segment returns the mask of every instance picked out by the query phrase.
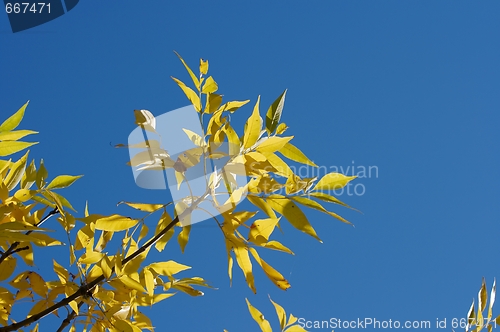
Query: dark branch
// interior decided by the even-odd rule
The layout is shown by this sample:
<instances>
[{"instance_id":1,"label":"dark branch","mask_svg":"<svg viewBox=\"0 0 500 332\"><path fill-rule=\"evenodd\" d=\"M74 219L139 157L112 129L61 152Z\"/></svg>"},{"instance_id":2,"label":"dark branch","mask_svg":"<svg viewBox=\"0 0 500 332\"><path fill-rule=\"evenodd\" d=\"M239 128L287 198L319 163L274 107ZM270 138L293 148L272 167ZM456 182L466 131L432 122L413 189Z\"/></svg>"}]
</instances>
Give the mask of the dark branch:
<instances>
[{"instance_id":1,"label":"dark branch","mask_svg":"<svg viewBox=\"0 0 500 332\"><path fill-rule=\"evenodd\" d=\"M1 254L0 259L0 265L6 258L15 253L20 251L29 249L29 247L26 247L19 249L16 248L19 246L20 242L16 241L16 242L12 243L10 247L5 252ZM50 212L38 223L33 226L38 227L41 225L52 216L55 214L59 213L58 208L56 207ZM32 233L32 231L29 231L24 234L28 235Z\"/></svg>"}]
</instances>

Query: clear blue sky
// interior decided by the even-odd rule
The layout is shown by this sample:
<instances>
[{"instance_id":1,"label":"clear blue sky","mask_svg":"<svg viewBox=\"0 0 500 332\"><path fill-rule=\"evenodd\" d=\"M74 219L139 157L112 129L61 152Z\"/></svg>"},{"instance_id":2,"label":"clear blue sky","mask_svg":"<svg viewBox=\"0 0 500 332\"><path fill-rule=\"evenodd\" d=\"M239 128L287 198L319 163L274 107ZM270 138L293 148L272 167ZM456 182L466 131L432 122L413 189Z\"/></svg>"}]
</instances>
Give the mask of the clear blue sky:
<instances>
[{"instance_id":1,"label":"clear blue sky","mask_svg":"<svg viewBox=\"0 0 500 332\"><path fill-rule=\"evenodd\" d=\"M321 166L377 166L378 176L356 180L365 187L364 195L340 196L345 202L361 210L363 214L340 208L334 210L355 223L355 229L317 212L307 212L324 244L288 227L275 238L294 250L295 256L268 251L263 255L291 282L292 288L285 292L278 289L256 268L257 295L253 295L246 285L241 271L235 268L232 288L228 285L226 252L219 229L202 223L194 228L185 255L181 255L175 241L156 259L172 259L194 267L181 276L201 275L220 290L205 290L205 297L193 298L181 293L149 310L158 331L258 331L247 311L245 296L277 327L277 319L267 295L298 317L313 320L372 318L380 320L429 320L435 325L436 318L448 320L447 332L452 318L464 318L484 275L490 287L494 277L499 277L500 158L498 152L500 115L500 1L378 1L254 2L81 1L71 12L51 22L13 35L6 14L0 15L0 113L4 119L29 99L30 103L22 127L39 131L39 144L32 149L31 157L44 159L50 174L82 174L86 175L65 193L81 214L88 198L92 213L131 213L125 206L115 207L120 200L164 202L169 198L165 192L144 190L135 186L125 150L113 149L110 144L125 143L133 127L133 109L148 109L157 115L187 105L186 98L169 76L190 79L172 50L176 50L195 68L200 57L210 60L210 70L226 99L251 99L253 104L260 93L264 110L285 88L289 88L282 120L289 126L296 145ZM239 134L251 110L249 105L233 115ZM59 261L67 258L58 251L53 251Z\"/></svg>"}]
</instances>

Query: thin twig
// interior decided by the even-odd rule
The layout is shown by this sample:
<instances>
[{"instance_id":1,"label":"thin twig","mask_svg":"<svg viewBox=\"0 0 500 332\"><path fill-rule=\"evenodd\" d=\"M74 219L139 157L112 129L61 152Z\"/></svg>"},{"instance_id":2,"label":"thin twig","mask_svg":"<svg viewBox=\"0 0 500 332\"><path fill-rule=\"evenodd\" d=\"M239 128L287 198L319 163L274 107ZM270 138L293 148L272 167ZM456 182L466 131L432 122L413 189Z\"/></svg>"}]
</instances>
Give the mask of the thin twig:
<instances>
[{"instance_id":1,"label":"thin twig","mask_svg":"<svg viewBox=\"0 0 500 332\"><path fill-rule=\"evenodd\" d=\"M21 242L17 241L13 243L12 243L8 250L1 254L0 259L0 264L8 257L13 254L17 252L22 251L20 250L16 250L20 243ZM38 223L33 226L38 227L41 225L53 215L58 213L59 212L57 207L50 212ZM30 235L33 231L29 230L31 231L26 232L25 235ZM24 247L26 248L20 248L23 250L26 250L30 248L28 247Z\"/></svg>"}]
</instances>

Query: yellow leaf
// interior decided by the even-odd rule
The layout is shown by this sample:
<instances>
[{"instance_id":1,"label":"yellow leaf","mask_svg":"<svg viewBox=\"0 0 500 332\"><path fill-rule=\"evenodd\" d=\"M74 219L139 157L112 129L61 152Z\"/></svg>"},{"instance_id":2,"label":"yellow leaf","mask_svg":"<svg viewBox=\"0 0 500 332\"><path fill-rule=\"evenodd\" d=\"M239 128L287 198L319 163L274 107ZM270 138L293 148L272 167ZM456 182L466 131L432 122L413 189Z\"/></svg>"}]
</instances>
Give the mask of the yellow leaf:
<instances>
[{"instance_id":1,"label":"yellow leaf","mask_svg":"<svg viewBox=\"0 0 500 332\"><path fill-rule=\"evenodd\" d=\"M488 319L492 319L492 311L493 305L495 301L496 293L496 279L494 279L494 280L490 295L489 307L488 314Z\"/></svg>"},{"instance_id":2,"label":"yellow leaf","mask_svg":"<svg viewBox=\"0 0 500 332\"><path fill-rule=\"evenodd\" d=\"M306 332L308 331L304 329L304 328L299 325L295 325L291 326L284 331L286 332Z\"/></svg>"},{"instance_id":3,"label":"yellow leaf","mask_svg":"<svg viewBox=\"0 0 500 332\"><path fill-rule=\"evenodd\" d=\"M283 134L288 128L286 124L284 123L280 123L277 128L276 130L276 134L279 135Z\"/></svg>"},{"instance_id":4,"label":"yellow leaf","mask_svg":"<svg viewBox=\"0 0 500 332\"><path fill-rule=\"evenodd\" d=\"M296 196L292 196L291 199L301 204L306 206L323 212L345 223L350 224L352 224L351 223L342 217L335 213L330 211L327 211L322 205L317 202L305 197Z\"/></svg>"},{"instance_id":5,"label":"yellow leaf","mask_svg":"<svg viewBox=\"0 0 500 332\"><path fill-rule=\"evenodd\" d=\"M199 96L192 89L187 86L181 81L174 77L171 77L178 85L183 91L192 104L195 108L197 112L201 112L200 100Z\"/></svg>"},{"instance_id":6,"label":"yellow leaf","mask_svg":"<svg viewBox=\"0 0 500 332\"><path fill-rule=\"evenodd\" d=\"M1 281L5 280L11 276L14 271L16 267L16 260L13 256L9 256L1 263L0 274L0 281Z\"/></svg>"},{"instance_id":7,"label":"yellow leaf","mask_svg":"<svg viewBox=\"0 0 500 332\"><path fill-rule=\"evenodd\" d=\"M267 201L272 208L277 212L284 216L294 227L303 232L314 237L319 241L322 242L309 222L304 214L295 203L288 198L281 195L272 195L268 197Z\"/></svg>"},{"instance_id":8,"label":"yellow leaf","mask_svg":"<svg viewBox=\"0 0 500 332\"><path fill-rule=\"evenodd\" d=\"M66 284L67 280L68 282L69 275L68 271L62 266L55 261L55 259L53 259L53 267L54 271L57 275L62 284Z\"/></svg>"},{"instance_id":9,"label":"yellow leaf","mask_svg":"<svg viewBox=\"0 0 500 332\"><path fill-rule=\"evenodd\" d=\"M280 243L281 242L275 241L270 241L262 245L263 247L267 248L284 252L294 255L294 254L291 250Z\"/></svg>"},{"instance_id":10,"label":"yellow leaf","mask_svg":"<svg viewBox=\"0 0 500 332\"><path fill-rule=\"evenodd\" d=\"M123 284L132 289L137 290L137 291L146 293L147 292L145 288L137 281L131 278L127 275L123 275L119 277L119 279Z\"/></svg>"},{"instance_id":11,"label":"yellow leaf","mask_svg":"<svg viewBox=\"0 0 500 332\"><path fill-rule=\"evenodd\" d=\"M206 104L204 112L210 114L214 113L220 106L222 102L222 95L217 94L213 93L209 93L206 99Z\"/></svg>"},{"instance_id":12,"label":"yellow leaf","mask_svg":"<svg viewBox=\"0 0 500 332\"><path fill-rule=\"evenodd\" d=\"M174 51L174 52L178 57L181 61L188 72L195 86L199 91L200 88L200 82L196 76L184 60L178 53ZM208 69L208 62L207 64L207 71Z\"/></svg>"},{"instance_id":13,"label":"yellow leaf","mask_svg":"<svg viewBox=\"0 0 500 332\"><path fill-rule=\"evenodd\" d=\"M82 175L77 176L61 175L59 176L58 176L50 182L50 184L45 188L48 189L56 189L68 187L73 184L76 180L82 177Z\"/></svg>"},{"instance_id":14,"label":"yellow leaf","mask_svg":"<svg viewBox=\"0 0 500 332\"><path fill-rule=\"evenodd\" d=\"M123 203L135 209L146 212L154 212L164 207L166 205L164 204L160 204L140 203L135 203L127 202L121 201L123 202L117 203L119 204Z\"/></svg>"},{"instance_id":15,"label":"yellow leaf","mask_svg":"<svg viewBox=\"0 0 500 332\"><path fill-rule=\"evenodd\" d=\"M32 271L28 274L29 281L32 289L36 294L37 294L42 297L46 297L48 292L48 288L45 282L42 277L38 274Z\"/></svg>"},{"instance_id":16,"label":"yellow leaf","mask_svg":"<svg viewBox=\"0 0 500 332\"><path fill-rule=\"evenodd\" d=\"M323 201L334 203L344 206L357 211L357 210L344 203L335 197L331 195L321 192L309 192L308 195L319 199Z\"/></svg>"},{"instance_id":17,"label":"yellow leaf","mask_svg":"<svg viewBox=\"0 0 500 332\"><path fill-rule=\"evenodd\" d=\"M182 230L179 234L177 239L181 249L181 252L184 253L184 251L189 239L190 229L191 231L191 225L185 225Z\"/></svg>"},{"instance_id":18,"label":"yellow leaf","mask_svg":"<svg viewBox=\"0 0 500 332\"><path fill-rule=\"evenodd\" d=\"M279 318L281 330L282 330L285 328L286 324L286 313L283 307L273 301L269 295L269 298L275 308L278 318Z\"/></svg>"},{"instance_id":19,"label":"yellow leaf","mask_svg":"<svg viewBox=\"0 0 500 332\"><path fill-rule=\"evenodd\" d=\"M70 302L69 305L73 311L76 311L74 312L78 315L79 312L78 303L74 300Z\"/></svg>"},{"instance_id":20,"label":"yellow leaf","mask_svg":"<svg viewBox=\"0 0 500 332\"><path fill-rule=\"evenodd\" d=\"M484 311L484 310L486 306L487 298L487 294L485 278L483 277L482 281L482 285L480 290L478 294L478 313Z\"/></svg>"},{"instance_id":21,"label":"yellow leaf","mask_svg":"<svg viewBox=\"0 0 500 332\"><path fill-rule=\"evenodd\" d=\"M38 144L38 142L31 142L11 141L1 141L0 144L0 157L2 157L10 155L25 149L33 145Z\"/></svg>"},{"instance_id":22,"label":"yellow leaf","mask_svg":"<svg viewBox=\"0 0 500 332\"><path fill-rule=\"evenodd\" d=\"M208 60L206 60L200 59L200 74L205 75L207 74L209 66Z\"/></svg>"},{"instance_id":23,"label":"yellow leaf","mask_svg":"<svg viewBox=\"0 0 500 332\"><path fill-rule=\"evenodd\" d=\"M289 142L287 142L283 147L279 149L279 152L289 159L300 163L309 165L314 167L318 167L317 165L303 154L301 150L300 150Z\"/></svg>"},{"instance_id":24,"label":"yellow leaf","mask_svg":"<svg viewBox=\"0 0 500 332\"><path fill-rule=\"evenodd\" d=\"M0 126L0 132L12 131L13 130L19 125L24 116L25 110L29 103L29 101L27 101L19 110L3 122Z\"/></svg>"},{"instance_id":25,"label":"yellow leaf","mask_svg":"<svg viewBox=\"0 0 500 332\"><path fill-rule=\"evenodd\" d=\"M291 287L289 282L285 279L281 273L276 270L262 259L259 256L257 252L254 248L250 248L249 250L254 258L261 267L265 273L268 278L277 286L282 290L286 290Z\"/></svg>"},{"instance_id":26,"label":"yellow leaf","mask_svg":"<svg viewBox=\"0 0 500 332\"><path fill-rule=\"evenodd\" d=\"M269 108L266 115L266 129L269 134L271 134L277 127L279 123L283 109L287 90L285 89L283 93L277 98Z\"/></svg>"},{"instance_id":27,"label":"yellow leaf","mask_svg":"<svg viewBox=\"0 0 500 332\"><path fill-rule=\"evenodd\" d=\"M202 89L202 93L206 94L210 93L214 93L218 89L218 85L217 84L212 77L213 76L209 76L206 80L204 85Z\"/></svg>"},{"instance_id":28,"label":"yellow leaf","mask_svg":"<svg viewBox=\"0 0 500 332\"><path fill-rule=\"evenodd\" d=\"M287 163L286 163L279 157L275 154L273 153L269 153L271 154L266 155L268 162L277 170L273 173L277 173L275 174L285 177L289 178L287 177L293 176L293 172L290 168Z\"/></svg>"},{"instance_id":29,"label":"yellow leaf","mask_svg":"<svg viewBox=\"0 0 500 332\"><path fill-rule=\"evenodd\" d=\"M134 226L138 223L138 220L122 216L117 214L106 217L99 218L95 222L95 229L109 231L122 231L130 228Z\"/></svg>"},{"instance_id":30,"label":"yellow leaf","mask_svg":"<svg viewBox=\"0 0 500 332\"><path fill-rule=\"evenodd\" d=\"M272 332L272 329L269 323L264 317L264 316L259 310L252 306L250 302L246 298L247 305L250 313L253 319L256 321L260 328L262 332Z\"/></svg>"},{"instance_id":31,"label":"yellow leaf","mask_svg":"<svg viewBox=\"0 0 500 332\"><path fill-rule=\"evenodd\" d=\"M250 195L246 197L250 202L260 209L271 218L276 218L276 215L269 204L263 199L257 196L253 196Z\"/></svg>"},{"instance_id":32,"label":"yellow leaf","mask_svg":"<svg viewBox=\"0 0 500 332\"><path fill-rule=\"evenodd\" d=\"M249 102L251 100L247 100L243 101L234 101L228 102L219 107L219 109L218 110L222 112L225 111L233 112L237 110L239 108L243 106Z\"/></svg>"},{"instance_id":33,"label":"yellow leaf","mask_svg":"<svg viewBox=\"0 0 500 332\"><path fill-rule=\"evenodd\" d=\"M174 228L172 227L155 243L155 247L160 253L165 247L165 246L174 234ZM164 211L157 225L155 232L155 236L157 235L167 227L172 221L172 220L169 214L165 211Z\"/></svg>"},{"instance_id":34,"label":"yellow leaf","mask_svg":"<svg viewBox=\"0 0 500 332\"><path fill-rule=\"evenodd\" d=\"M32 134L36 134L39 132L28 130L20 130L16 131L12 131L0 132L0 141L16 141L28 135Z\"/></svg>"},{"instance_id":35,"label":"yellow leaf","mask_svg":"<svg viewBox=\"0 0 500 332\"><path fill-rule=\"evenodd\" d=\"M228 122L225 124L224 131L228 139L229 146L228 148L228 152L230 156L233 156L238 154L240 150L240 142L239 138L237 134Z\"/></svg>"},{"instance_id":36,"label":"yellow leaf","mask_svg":"<svg viewBox=\"0 0 500 332\"><path fill-rule=\"evenodd\" d=\"M243 146L245 149L249 148L254 145L257 141L259 137L262 126L262 119L259 113L260 96L259 96L255 105L253 111L251 115L246 122L243 139Z\"/></svg>"},{"instance_id":37,"label":"yellow leaf","mask_svg":"<svg viewBox=\"0 0 500 332\"><path fill-rule=\"evenodd\" d=\"M274 229L279 221L279 219L275 218L270 218L266 219L259 219L254 221L250 228L248 240L257 244L262 244L268 241L269 237L272 233Z\"/></svg>"},{"instance_id":38,"label":"yellow leaf","mask_svg":"<svg viewBox=\"0 0 500 332\"><path fill-rule=\"evenodd\" d=\"M48 176L48 173L44 165L43 159L41 159L39 168L36 175L36 183L38 187L38 188L42 188L45 184L45 180Z\"/></svg>"},{"instance_id":39,"label":"yellow leaf","mask_svg":"<svg viewBox=\"0 0 500 332\"><path fill-rule=\"evenodd\" d=\"M191 267L181 264L178 263L174 261L170 260L171 261L163 262L158 262L148 265L148 268L153 270L158 274L166 276L171 276L180 272L191 268Z\"/></svg>"},{"instance_id":40,"label":"yellow leaf","mask_svg":"<svg viewBox=\"0 0 500 332\"><path fill-rule=\"evenodd\" d=\"M16 162L12 165L8 174L4 180L5 181L3 181L9 191L13 190L21 180L24 174L26 166L27 159L29 151L27 153ZM2 143L1 141L0 144Z\"/></svg>"},{"instance_id":41,"label":"yellow leaf","mask_svg":"<svg viewBox=\"0 0 500 332\"><path fill-rule=\"evenodd\" d=\"M313 189L314 190L335 190L343 188L347 183L356 178L356 176L346 176L342 174L333 172L329 173L322 177Z\"/></svg>"},{"instance_id":42,"label":"yellow leaf","mask_svg":"<svg viewBox=\"0 0 500 332\"><path fill-rule=\"evenodd\" d=\"M99 262L104 256L104 254L99 252L91 251L89 252L87 252L78 259L80 260L78 260L80 264L93 264Z\"/></svg>"},{"instance_id":43,"label":"yellow leaf","mask_svg":"<svg viewBox=\"0 0 500 332\"><path fill-rule=\"evenodd\" d=\"M106 279L109 279L112 275L113 271L112 269L113 265L108 256L104 255L100 262L100 266Z\"/></svg>"},{"instance_id":44,"label":"yellow leaf","mask_svg":"<svg viewBox=\"0 0 500 332\"><path fill-rule=\"evenodd\" d=\"M150 270L146 268L143 270L144 274L144 281L147 292L149 296L153 296L154 294L154 286L155 288L154 281L154 277Z\"/></svg>"},{"instance_id":45,"label":"yellow leaf","mask_svg":"<svg viewBox=\"0 0 500 332\"><path fill-rule=\"evenodd\" d=\"M238 242L234 244L233 249L235 254L236 260L240 268L243 272L248 285L253 292L256 293L256 289L254 283L254 277L252 271L252 264L249 257L248 248L243 243L238 241Z\"/></svg>"},{"instance_id":46,"label":"yellow leaf","mask_svg":"<svg viewBox=\"0 0 500 332\"><path fill-rule=\"evenodd\" d=\"M285 137L272 136L272 137L262 139L256 148L257 151L261 153L266 154L272 153L281 149L293 138L293 136Z\"/></svg>"}]
</instances>

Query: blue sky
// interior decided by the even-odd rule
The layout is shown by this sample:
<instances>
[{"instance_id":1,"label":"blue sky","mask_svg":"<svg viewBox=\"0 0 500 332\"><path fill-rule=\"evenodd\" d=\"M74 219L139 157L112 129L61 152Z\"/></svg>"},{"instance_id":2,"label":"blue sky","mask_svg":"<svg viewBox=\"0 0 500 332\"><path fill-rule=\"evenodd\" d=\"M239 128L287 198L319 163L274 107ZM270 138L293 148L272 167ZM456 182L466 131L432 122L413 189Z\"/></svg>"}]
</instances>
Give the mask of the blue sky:
<instances>
[{"instance_id":1,"label":"blue sky","mask_svg":"<svg viewBox=\"0 0 500 332\"><path fill-rule=\"evenodd\" d=\"M115 207L118 201L166 202L166 192L144 190L134 185L126 150L111 148L112 144L125 143L134 126L133 109L148 109L157 115L187 105L187 99L169 76L190 80L172 50L178 51L193 68L201 57L210 60L210 70L226 100L261 99L264 110L285 88L289 88L282 120L291 128L287 132L295 136L294 143L320 166L377 166L379 176L355 180L364 187L364 195L343 195L339 198L362 211L363 215L340 207L335 210L355 224L355 229L313 210L307 213L323 244L287 226L277 239L295 251L295 257L268 251L263 256L291 282L292 288L285 292L276 288L260 271L256 269L257 296L247 288L242 273L235 268L233 286L229 288L223 239L216 226L196 226L183 256L174 241L157 259L172 259L194 267L183 276L200 275L220 290L205 290L205 297L195 298L179 294L148 311L159 331L258 331L247 311L245 296L277 327L277 319L267 294L296 316L309 320L373 318L380 320L431 320L435 329L435 320L447 318L449 332L452 318L464 318L484 276L489 284L499 275L498 256L500 161L498 153L500 113L500 3L496 1L381 1L251 2L83 2L69 13L49 23L13 35L6 15L0 15L0 110L4 119L29 99L30 103L22 128L40 131L30 157L43 158L51 176L62 174L82 174L86 175L65 193L81 214L87 199L92 213L131 213L125 206ZM248 105L233 115L239 134L252 108ZM53 252L59 260L67 259L57 251Z\"/></svg>"}]
</instances>

